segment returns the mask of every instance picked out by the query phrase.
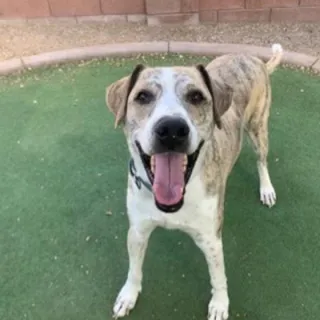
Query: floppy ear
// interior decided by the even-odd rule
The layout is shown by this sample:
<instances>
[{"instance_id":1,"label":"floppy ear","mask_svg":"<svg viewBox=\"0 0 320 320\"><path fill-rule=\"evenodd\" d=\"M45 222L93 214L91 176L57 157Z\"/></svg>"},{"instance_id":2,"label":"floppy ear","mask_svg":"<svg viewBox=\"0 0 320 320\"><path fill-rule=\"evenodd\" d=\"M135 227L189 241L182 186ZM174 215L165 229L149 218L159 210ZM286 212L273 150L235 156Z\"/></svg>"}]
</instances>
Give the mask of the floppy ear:
<instances>
[{"instance_id":1,"label":"floppy ear","mask_svg":"<svg viewBox=\"0 0 320 320\"><path fill-rule=\"evenodd\" d=\"M231 87L225 83L219 82L221 81L211 79L207 71L203 65L197 65L196 68L200 73L207 88L212 98L213 104L213 110L214 120L219 129L221 129L221 116L227 111L230 106L232 102L232 98L233 92Z\"/></svg>"},{"instance_id":2,"label":"floppy ear","mask_svg":"<svg viewBox=\"0 0 320 320\"><path fill-rule=\"evenodd\" d=\"M106 89L106 104L111 112L115 115L115 127L117 127L120 122L124 121L125 115L126 115L128 98L132 90L138 79L140 74L145 67L139 63L135 68L130 76L127 76L113 83L108 87Z\"/></svg>"}]
</instances>

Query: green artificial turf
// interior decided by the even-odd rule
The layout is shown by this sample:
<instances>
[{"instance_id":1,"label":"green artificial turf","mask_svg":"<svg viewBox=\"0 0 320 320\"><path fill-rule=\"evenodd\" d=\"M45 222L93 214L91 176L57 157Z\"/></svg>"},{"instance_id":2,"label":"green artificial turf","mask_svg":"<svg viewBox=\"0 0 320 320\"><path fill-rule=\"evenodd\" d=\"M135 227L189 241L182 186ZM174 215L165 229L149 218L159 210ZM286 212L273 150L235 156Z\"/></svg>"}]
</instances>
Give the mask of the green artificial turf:
<instances>
[{"instance_id":1,"label":"green artificial turf","mask_svg":"<svg viewBox=\"0 0 320 320\"><path fill-rule=\"evenodd\" d=\"M0 192L0 320L111 320L113 302L126 277L127 269L126 235L128 224L125 212L125 196L128 153L121 130L113 130L113 117L106 109L104 100L105 86L129 73L138 61L134 59L86 63L30 72L22 76L11 76L0 80L1 133ZM228 183L226 199L226 214L223 238L230 299L230 319L271 320L318 320L320 316L319 296L320 292L320 160L320 78L296 71L280 69L272 75L273 103L270 124L270 149L269 158L270 172L278 197L277 205L270 210L259 203L257 174L254 154L246 144ZM210 296L209 279L205 260L188 236L177 231L158 230L152 236L144 267L144 290L129 320L206 319L207 306ZM139 58L151 65L182 64L203 61L207 59L172 56Z\"/></svg>"}]
</instances>

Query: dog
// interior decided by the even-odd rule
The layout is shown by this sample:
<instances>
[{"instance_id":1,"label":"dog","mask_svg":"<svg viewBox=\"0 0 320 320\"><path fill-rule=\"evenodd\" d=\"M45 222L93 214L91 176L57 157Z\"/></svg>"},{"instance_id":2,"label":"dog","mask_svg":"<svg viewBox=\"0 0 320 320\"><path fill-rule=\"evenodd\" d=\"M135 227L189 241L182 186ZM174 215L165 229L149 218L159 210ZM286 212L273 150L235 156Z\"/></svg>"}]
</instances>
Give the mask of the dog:
<instances>
[{"instance_id":1,"label":"dog","mask_svg":"<svg viewBox=\"0 0 320 320\"><path fill-rule=\"evenodd\" d=\"M129 314L135 305L142 288L142 269L145 253L151 233L157 227L182 230L191 236L206 258L208 266L212 291L212 295L208 308L208 320L224 320L228 318L229 310L229 301L223 254L222 233L225 194L227 179L240 153L244 133L248 133L257 157L257 163L260 186L260 201L271 208L276 202L276 194L270 178L267 164L268 148L268 122L271 100L271 88L269 75L274 71L280 62L283 52L281 45L275 43L272 47L272 57L265 63L256 57L245 54L228 54L216 58L205 67L201 65L185 67L158 67L152 68L138 64L131 74L111 84L106 90L106 104L115 117L115 126L122 124L131 157L129 168L127 192L127 211L130 225L127 237L127 246L129 258L129 268L126 281L117 297L113 310L114 318L122 317Z\"/></svg>"}]
</instances>

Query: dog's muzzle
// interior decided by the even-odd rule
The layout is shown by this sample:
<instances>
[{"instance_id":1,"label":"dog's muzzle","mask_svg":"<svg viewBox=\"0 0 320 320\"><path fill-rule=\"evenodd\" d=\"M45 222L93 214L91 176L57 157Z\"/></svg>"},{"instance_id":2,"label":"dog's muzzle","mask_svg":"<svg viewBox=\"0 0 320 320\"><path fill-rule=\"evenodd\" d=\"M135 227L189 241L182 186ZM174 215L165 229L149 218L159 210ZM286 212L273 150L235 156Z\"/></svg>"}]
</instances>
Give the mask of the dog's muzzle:
<instances>
[{"instance_id":1,"label":"dog's muzzle","mask_svg":"<svg viewBox=\"0 0 320 320\"><path fill-rule=\"evenodd\" d=\"M160 119L154 126L153 131L152 154L146 154L137 140L136 143L144 166L149 179L151 183L156 205L162 212L176 212L182 207L186 185L190 177L201 148L203 144L203 140L199 145L197 149L191 154L189 150L191 137L190 136L190 129L187 123L184 119L177 117L169 117L167 116Z\"/></svg>"}]
</instances>

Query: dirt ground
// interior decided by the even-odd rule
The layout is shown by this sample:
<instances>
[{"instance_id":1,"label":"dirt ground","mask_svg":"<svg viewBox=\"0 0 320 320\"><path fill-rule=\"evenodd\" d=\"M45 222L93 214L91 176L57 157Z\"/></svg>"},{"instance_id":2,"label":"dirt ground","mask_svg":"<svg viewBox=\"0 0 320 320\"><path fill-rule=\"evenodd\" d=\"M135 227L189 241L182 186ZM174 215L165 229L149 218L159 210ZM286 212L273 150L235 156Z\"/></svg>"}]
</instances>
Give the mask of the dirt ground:
<instances>
[{"instance_id":1,"label":"dirt ground","mask_svg":"<svg viewBox=\"0 0 320 320\"><path fill-rule=\"evenodd\" d=\"M281 43L285 49L315 55L320 55L320 24L229 24L186 26L148 26L144 24L120 24L84 23L78 24L71 22L58 22L47 24L39 22L37 23L0 25L0 60L49 51L58 50L82 46L96 45L119 42L152 41L160 40L193 41L203 41L225 43L238 43L267 46L276 42Z\"/></svg>"}]
</instances>

